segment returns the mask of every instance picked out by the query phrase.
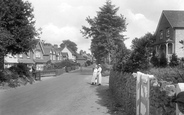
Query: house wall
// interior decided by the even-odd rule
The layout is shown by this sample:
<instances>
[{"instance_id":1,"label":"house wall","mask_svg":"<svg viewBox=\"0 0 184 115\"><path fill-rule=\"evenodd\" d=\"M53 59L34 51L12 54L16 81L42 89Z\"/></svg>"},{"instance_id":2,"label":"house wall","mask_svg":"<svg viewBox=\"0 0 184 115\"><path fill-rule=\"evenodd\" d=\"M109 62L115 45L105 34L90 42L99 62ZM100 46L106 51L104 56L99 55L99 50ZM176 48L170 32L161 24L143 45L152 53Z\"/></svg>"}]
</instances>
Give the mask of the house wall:
<instances>
[{"instance_id":1,"label":"house wall","mask_svg":"<svg viewBox=\"0 0 184 115\"><path fill-rule=\"evenodd\" d=\"M72 55L72 54L66 47L61 51L63 52L67 52L68 54L68 59L75 60L76 60L76 57Z\"/></svg>"},{"instance_id":2,"label":"house wall","mask_svg":"<svg viewBox=\"0 0 184 115\"><path fill-rule=\"evenodd\" d=\"M171 40L175 40L173 39L174 35L174 31L171 26L167 19L166 19L165 15L162 15L162 16L157 29L156 37L157 43L158 41L163 42L169 39L170 38ZM170 37L169 38L167 37L166 36L166 31L168 27L170 31ZM161 29L163 32L163 39L160 39L160 33Z\"/></svg>"},{"instance_id":3,"label":"house wall","mask_svg":"<svg viewBox=\"0 0 184 115\"><path fill-rule=\"evenodd\" d=\"M33 61L34 54L31 50L30 53L29 51L27 55L24 53L23 52L22 56L21 58L19 54L18 57L19 60L24 59L32 60Z\"/></svg>"},{"instance_id":4,"label":"house wall","mask_svg":"<svg viewBox=\"0 0 184 115\"><path fill-rule=\"evenodd\" d=\"M175 32L175 52L178 57L179 58L184 57L184 49L181 48L182 46L181 42L180 44L179 41L184 40L184 29L176 29Z\"/></svg>"},{"instance_id":5,"label":"house wall","mask_svg":"<svg viewBox=\"0 0 184 115\"><path fill-rule=\"evenodd\" d=\"M17 62L18 64L18 59L17 55L13 56L10 54L8 54L8 55L4 57L4 62L5 60L4 67L4 68L8 68L16 64Z\"/></svg>"}]
</instances>

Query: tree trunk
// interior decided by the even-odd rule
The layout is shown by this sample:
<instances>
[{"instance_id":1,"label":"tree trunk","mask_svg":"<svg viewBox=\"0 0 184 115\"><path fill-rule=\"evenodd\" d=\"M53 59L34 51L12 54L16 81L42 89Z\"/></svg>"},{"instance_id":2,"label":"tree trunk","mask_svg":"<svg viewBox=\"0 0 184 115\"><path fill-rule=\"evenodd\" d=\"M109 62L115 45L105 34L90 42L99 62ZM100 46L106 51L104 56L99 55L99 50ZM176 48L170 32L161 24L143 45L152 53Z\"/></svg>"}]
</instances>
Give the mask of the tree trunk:
<instances>
[{"instance_id":1,"label":"tree trunk","mask_svg":"<svg viewBox=\"0 0 184 115\"><path fill-rule=\"evenodd\" d=\"M4 53L0 52L0 71L3 71L4 69Z\"/></svg>"}]
</instances>

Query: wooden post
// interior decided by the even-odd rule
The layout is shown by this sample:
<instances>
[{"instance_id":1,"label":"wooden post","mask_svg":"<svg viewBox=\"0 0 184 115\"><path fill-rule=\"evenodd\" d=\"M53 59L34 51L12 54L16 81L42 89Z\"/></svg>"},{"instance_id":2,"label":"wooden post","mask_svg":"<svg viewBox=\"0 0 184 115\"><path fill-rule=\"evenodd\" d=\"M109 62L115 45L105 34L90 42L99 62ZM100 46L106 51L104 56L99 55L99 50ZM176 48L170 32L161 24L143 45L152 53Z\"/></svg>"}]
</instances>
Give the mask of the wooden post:
<instances>
[{"instance_id":1,"label":"wooden post","mask_svg":"<svg viewBox=\"0 0 184 115\"><path fill-rule=\"evenodd\" d=\"M184 91L184 83L178 83L176 86L176 94L177 94L182 91ZM176 106L176 115L184 115L184 114L181 113L178 108L177 103Z\"/></svg>"}]
</instances>

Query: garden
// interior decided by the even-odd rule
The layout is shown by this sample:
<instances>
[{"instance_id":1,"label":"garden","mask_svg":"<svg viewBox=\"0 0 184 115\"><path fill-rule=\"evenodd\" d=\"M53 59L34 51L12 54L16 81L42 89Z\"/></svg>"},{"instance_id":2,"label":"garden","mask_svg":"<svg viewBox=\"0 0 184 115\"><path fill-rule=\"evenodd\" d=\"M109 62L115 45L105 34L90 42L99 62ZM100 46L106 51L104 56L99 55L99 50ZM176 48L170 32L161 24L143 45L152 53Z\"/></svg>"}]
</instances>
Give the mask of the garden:
<instances>
[{"instance_id":1,"label":"garden","mask_svg":"<svg viewBox=\"0 0 184 115\"><path fill-rule=\"evenodd\" d=\"M11 68L6 68L2 71L0 73L0 84L1 88L5 88L5 87L9 88L10 87L14 88L19 86L29 84L33 84L37 79L35 78L40 77L55 76L60 75L66 72L70 72L71 71L79 68L79 64L70 60L64 60L61 62L55 63L51 63L49 60L47 63L44 67L44 70L42 71L36 71L36 77L34 76L30 70L30 68L26 65L28 64L20 63L19 63L14 66L9 67Z\"/></svg>"}]
</instances>

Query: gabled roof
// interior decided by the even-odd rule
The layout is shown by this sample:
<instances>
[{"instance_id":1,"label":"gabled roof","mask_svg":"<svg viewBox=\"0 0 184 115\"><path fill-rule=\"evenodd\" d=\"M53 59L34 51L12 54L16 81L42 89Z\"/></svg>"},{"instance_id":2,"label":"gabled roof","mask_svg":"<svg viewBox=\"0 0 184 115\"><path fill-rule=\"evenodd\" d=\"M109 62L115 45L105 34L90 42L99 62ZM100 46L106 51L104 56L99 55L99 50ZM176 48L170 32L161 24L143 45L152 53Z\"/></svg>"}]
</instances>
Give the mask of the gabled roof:
<instances>
[{"instance_id":1,"label":"gabled roof","mask_svg":"<svg viewBox=\"0 0 184 115\"><path fill-rule=\"evenodd\" d=\"M45 54L44 47L43 49L43 44L40 39L36 39L38 44L39 44L43 53L44 54Z\"/></svg>"},{"instance_id":2,"label":"gabled roof","mask_svg":"<svg viewBox=\"0 0 184 115\"><path fill-rule=\"evenodd\" d=\"M157 33L159 26L161 22L161 20L163 17L164 15L170 24L172 28L184 28L184 11L181 11L177 10L179 11L171 10L163 10L161 15L156 29L155 34Z\"/></svg>"},{"instance_id":3,"label":"gabled roof","mask_svg":"<svg viewBox=\"0 0 184 115\"><path fill-rule=\"evenodd\" d=\"M76 53L68 47L65 47L74 55L76 55Z\"/></svg>"},{"instance_id":4,"label":"gabled roof","mask_svg":"<svg viewBox=\"0 0 184 115\"><path fill-rule=\"evenodd\" d=\"M168 10L164 10L163 13L169 22L170 24L173 28L177 27L181 28L179 27L183 27L184 29L184 11L178 11Z\"/></svg>"}]
</instances>

